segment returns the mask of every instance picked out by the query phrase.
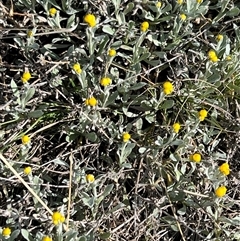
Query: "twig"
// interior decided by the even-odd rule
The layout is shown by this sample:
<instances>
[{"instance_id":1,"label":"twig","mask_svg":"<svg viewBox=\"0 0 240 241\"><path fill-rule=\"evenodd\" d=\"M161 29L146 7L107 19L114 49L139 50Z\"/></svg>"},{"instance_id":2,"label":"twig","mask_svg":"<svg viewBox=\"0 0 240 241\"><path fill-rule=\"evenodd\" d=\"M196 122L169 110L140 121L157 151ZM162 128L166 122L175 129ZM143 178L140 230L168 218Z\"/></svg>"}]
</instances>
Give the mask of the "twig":
<instances>
[{"instance_id":1,"label":"twig","mask_svg":"<svg viewBox=\"0 0 240 241\"><path fill-rule=\"evenodd\" d=\"M175 212L176 211L169 195L168 192L167 188L164 182L163 181L163 186L165 190L166 194L167 197L169 201L171 206L170 206L174 217L176 221L177 226L183 241L186 241L186 239L184 235L180 224L178 220L178 218Z\"/></svg>"},{"instance_id":2,"label":"twig","mask_svg":"<svg viewBox=\"0 0 240 241\"><path fill-rule=\"evenodd\" d=\"M196 196L207 198L209 198L209 196L202 194L194 192L193 192L186 190L182 190L184 193Z\"/></svg>"},{"instance_id":3,"label":"twig","mask_svg":"<svg viewBox=\"0 0 240 241\"><path fill-rule=\"evenodd\" d=\"M70 166L69 181L69 186L68 201L67 216L67 218L66 223L67 223L66 227L66 231L68 230L69 226L70 211L71 199L72 182L72 171L73 159L72 152L69 157L70 162Z\"/></svg>"},{"instance_id":4,"label":"twig","mask_svg":"<svg viewBox=\"0 0 240 241\"><path fill-rule=\"evenodd\" d=\"M2 154L1 152L0 154L0 158L3 162L13 173L21 182L28 190L41 204L50 214L51 216L53 213L50 209L42 200L35 192L24 180L19 174L10 164L5 158Z\"/></svg>"}]
</instances>

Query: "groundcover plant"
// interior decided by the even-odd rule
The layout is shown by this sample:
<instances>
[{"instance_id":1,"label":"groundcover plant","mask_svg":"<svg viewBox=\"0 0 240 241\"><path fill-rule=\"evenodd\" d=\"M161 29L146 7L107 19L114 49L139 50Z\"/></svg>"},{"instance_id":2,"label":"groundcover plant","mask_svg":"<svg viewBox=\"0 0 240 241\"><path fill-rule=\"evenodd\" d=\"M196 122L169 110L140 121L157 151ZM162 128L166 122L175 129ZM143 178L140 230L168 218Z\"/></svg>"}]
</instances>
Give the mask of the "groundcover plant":
<instances>
[{"instance_id":1,"label":"groundcover plant","mask_svg":"<svg viewBox=\"0 0 240 241\"><path fill-rule=\"evenodd\" d=\"M7 0L0 2L0 173L0 240L57 241L94 241L98 240L117 241L175 241L200 240L219 241L240 240L239 161L240 106L239 102L240 82L240 2L232 0L165 0L161 1L135 0L79 0Z\"/></svg>"}]
</instances>

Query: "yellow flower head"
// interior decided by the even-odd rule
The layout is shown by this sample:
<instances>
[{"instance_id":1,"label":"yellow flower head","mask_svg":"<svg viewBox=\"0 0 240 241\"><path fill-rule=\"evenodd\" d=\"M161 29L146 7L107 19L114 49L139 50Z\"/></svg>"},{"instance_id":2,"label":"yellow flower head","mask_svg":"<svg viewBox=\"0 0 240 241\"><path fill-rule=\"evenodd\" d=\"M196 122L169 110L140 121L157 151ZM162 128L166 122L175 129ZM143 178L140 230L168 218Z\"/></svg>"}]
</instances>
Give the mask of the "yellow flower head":
<instances>
[{"instance_id":1,"label":"yellow flower head","mask_svg":"<svg viewBox=\"0 0 240 241\"><path fill-rule=\"evenodd\" d=\"M208 114L208 112L204 109L203 109L199 111L199 119L200 121L204 121Z\"/></svg>"},{"instance_id":2,"label":"yellow flower head","mask_svg":"<svg viewBox=\"0 0 240 241\"><path fill-rule=\"evenodd\" d=\"M50 10L49 8L49 14L52 18L53 17L56 15L57 11L55 8L51 8Z\"/></svg>"},{"instance_id":3,"label":"yellow flower head","mask_svg":"<svg viewBox=\"0 0 240 241\"><path fill-rule=\"evenodd\" d=\"M112 57L116 56L116 50L114 49L110 49L108 53L109 56Z\"/></svg>"},{"instance_id":4,"label":"yellow flower head","mask_svg":"<svg viewBox=\"0 0 240 241\"><path fill-rule=\"evenodd\" d=\"M181 127L182 126L178 123L174 123L172 127L173 127L173 131L176 133L178 133Z\"/></svg>"},{"instance_id":5,"label":"yellow flower head","mask_svg":"<svg viewBox=\"0 0 240 241\"><path fill-rule=\"evenodd\" d=\"M215 51L214 50L210 50L208 53L208 56L211 60L212 57L217 56Z\"/></svg>"},{"instance_id":6,"label":"yellow flower head","mask_svg":"<svg viewBox=\"0 0 240 241\"><path fill-rule=\"evenodd\" d=\"M52 217L52 221L54 225L59 225L59 224L64 222L65 221L65 217L59 212L57 211L53 213Z\"/></svg>"},{"instance_id":7,"label":"yellow flower head","mask_svg":"<svg viewBox=\"0 0 240 241\"><path fill-rule=\"evenodd\" d=\"M111 84L111 82L112 82L110 78L106 77L105 77L100 80L100 84L105 87Z\"/></svg>"},{"instance_id":8,"label":"yellow flower head","mask_svg":"<svg viewBox=\"0 0 240 241\"><path fill-rule=\"evenodd\" d=\"M28 135L24 135L21 139L22 140L22 144L26 145L31 142L29 141L31 140L29 136Z\"/></svg>"},{"instance_id":9,"label":"yellow flower head","mask_svg":"<svg viewBox=\"0 0 240 241\"><path fill-rule=\"evenodd\" d=\"M11 235L11 229L8 227L4 227L6 228L3 228L2 232L2 236L7 237Z\"/></svg>"},{"instance_id":10,"label":"yellow flower head","mask_svg":"<svg viewBox=\"0 0 240 241\"><path fill-rule=\"evenodd\" d=\"M79 74L82 72L82 71L81 67L79 63L75 63L72 68L73 68L76 73Z\"/></svg>"},{"instance_id":11,"label":"yellow flower head","mask_svg":"<svg viewBox=\"0 0 240 241\"><path fill-rule=\"evenodd\" d=\"M226 176L230 174L230 170L229 165L226 161L226 163L223 163L219 168L219 169L222 174L226 175Z\"/></svg>"},{"instance_id":12,"label":"yellow flower head","mask_svg":"<svg viewBox=\"0 0 240 241\"><path fill-rule=\"evenodd\" d=\"M223 35L219 34L216 36L217 41L221 41L223 39Z\"/></svg>"},{"instance_id":13,"label":"yellow flower head","mask_svg":"<svg viewBox=\"0 0 240 241\"><path fill-rule=\"evenodd\" d=\"M31 167L29 166L24 168L24 173L25 175L29 175L32 171Z\"/></svg>"},{"instance_id":14,"label":"yellow flower head","mask_svg":"<svg viewBox=\"0 0 240 241\"><path fill-rule=\"evenodd\" d=\"M163 92L166 94L164 95L168 95L172 93L174 89L173 84L171 82L167 81L165 83L164 81L163 88Z\"/></svg>"},{"instance_id":15,"label":"yellow flower head","mask_svg":"<svg viewBox=\"0 0 240 241\"><path fill-rule=\"evenodd\" d=\"M162 4L159 0L156 4L157 9L158 8L161 8Z\"/></svg>"},{"instance_id":16,"label":"yellow flower head","mask_svg":"<svg viewBox=\"0 0 240 241\"><path fill-rule=\"evenodd\" d=\"M28 30L27 35L28 38L33 37L33 32L30 30Z\"/></svg>"},{"instance_id":17,"label":"yellow flower head","mask_svg":"<svg viewBox=\"0 0 240 241\"><path fill-rule=\"evenodd\" d=\"M214 50L210 50L208 53L208 55L209 59L213 62L217 62L219 60L215 51Z\"/></svg>"},{"instance_id":18,"label":"yellow flower head","mask_svg":"<svg viewBox=\"0 0 240 241\"><path fill-rule=\"evenodd\" d=\"M30 72L27 72L23 73L23 74L21 78L22 82L25 83L29 81L31 77L31 76Z\"/></svg>"},{"instance_id":19,"label":"yellow flower head","mask_svg":"<svg viewBox=\"0 0 240 241\"><path fill-rule=\"evenodd\" d=\"M94 15L92 14L87 14L86 16L85 14L84 20L88 25L90 27L95 27L96 25L96 19Z\"/></svg>"},{"instance_id":20,"label":"yellow flower head","mask_svg":"<svg viewBox=\"0 0 240 241\"><path fill-rule=\"evenodd\" d=\"M149 27L149 23L146 21L144 21L141 25L140 29L141 29L142 32L146 32L147 31Z\"/></svg>"},{"instance_id":21,"label":"yellow flower head","mask_svg":"<svg viewBox=\"0 0 240 241\"><path fill-rule=\"evenodd\" d=\"M180 17L182 21L185 21L187 17L185 14L180 14Z\"/></svg>"},{"instance_id":22,"label":"yellow flower head","mask_svg":"<svg viewBox=\"0 0 240 241\"><path fill-rule=\"evenodd\" d=\"M201 154L197 153L196 153L192 155L191 154L190 159L192 161L198 163L201 161Z\"/></svg>"},{"instance_id":23,"label":"yellow flower head","mask_svg":"<svg viewBox=\"0 0 240 241\"><path fill-rule=\"evenodd\" d=\"M177 2L179 5L183 4L183 0L177 0Z\"/></svg>"},{"instance_id":24,"label":"yellow flower head","mask_svg":"<svg viewBox=\"0 0 240 241\"><path fill-rule=\"evenodd\" d=\"M127 132L126 132L122 134L123 142L128 142L131 137L131 135Z\"/></svg>"},{"instance_id":25,"label":"yellow flower head","mask_svg":"<svg viewBox=\"0 0 240 241\"><path fill-rule=\"evenodd\" d=\"M227 192L227 188L225 186L221 186L219 187L215 190L215 192L216 196L220 198L224 196L225 196L226 192Z\"/></svg>"},{"instance_id":26,"label":"yellow flower head","mask_svg":"<svg viewBox=\"0 0 240 241\"><path fill-rule=\"evenodd\" d=\"M93 107L97 105L97 100L93 97L86 99L85 104L89 106L92 106Z\"/></svg>"},{"instance_id":27,"label":"yellow flower head","mask_svg":"<svg viewBox=\"0 0 240 241\"><path fill-rule=\"evenodd\" d=\"M211 59L212 63L213 61L214 63L219 61L218 57L216 56L215 56Z\"/></svg>"},{"instance_id":28,"label":"yellow flower head","mask_svg":"<svg viewBox=\"0 0 240 241\"><path fill-rule=\"evenodd\" d=\"M89 174L87 175L86 176L86 181L90 183L92 183L96 180L95 179L94 175L90 174Z\"/></svg>"},{"instance_id":29,"label":"yellow flower head","mask_svg":"<svg viewBox=\"0 0 240 241\"><path fill-rule=\"evenodd\" d=\"M230 55L228 55L227 57L226 55L226 60L229 61L232 59Z\"/></svg>"},{"instance_id":30,"label":"yellow flower head","mask_svg":"<svg viewBox=\"0 0 240 241\"><path fill-rule=\"evenodd\" d=\"M198 4L201 4L203 0L196 0Z\"/></svg>"},{"instance_id":31,"label":"yellow flower head","mask_svg":"<svg viewBox=\"0 0 240 241\"><path fill-rule=\"evenodd\" d=\"M44 236L42 239L42 241L52 241L52 238L48 236Z\"/></svg>"}]
</instances>

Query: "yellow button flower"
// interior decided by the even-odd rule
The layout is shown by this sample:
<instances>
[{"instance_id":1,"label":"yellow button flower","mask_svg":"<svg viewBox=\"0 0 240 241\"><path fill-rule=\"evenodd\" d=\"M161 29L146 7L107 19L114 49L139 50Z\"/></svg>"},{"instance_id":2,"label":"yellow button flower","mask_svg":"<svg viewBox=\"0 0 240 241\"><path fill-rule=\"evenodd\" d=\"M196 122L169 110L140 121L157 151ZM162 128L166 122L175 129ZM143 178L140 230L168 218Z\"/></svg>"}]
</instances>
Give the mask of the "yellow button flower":
<instances>
[{"instance_id":1,"label":"yellow button flower","mask_svg":"<svg viewBox=\"0 0 240 241\"><path fill-rule=\"evenodd\" d=\"M110 49L108 53L109 56L112 57L116 56L116 50L114 49Z\"/></svg>"},{"instance_id":2,"label":"yellow button flower","mask_svg":"<svg viewBox=\"0 0 240 241\"><path fill-rule=\"evenodd\" d=\"M89 106L92 106L93 107L97 105L97 100L93 97L86 99L85 104Z\"/></svg>"},{"instance_id":3,"label":"yellow button flower","mask_svg":"<svg viewBox=\"0 0 240 241\"><path fill-rule=\"evenodd\" d=\"M226 175L226 176L230 174L230 170L229 165L228 163L223 163L219 168L220 172L225 175Z\"/></svg>"},{"instance_id":4,"label":"yellow button flower","mask_svg":"<svg viewBox=\"0 0 240 241\"><path fill-rule=\"evenodd\" d=\"M159 8L161 8L162 4L160 1L156 3L156 7Z\"/></svg>"},{"instance_id":5,"label":"yellow button flower","mask_svg":"<svg viewBox=\"0 0 240 241\"><path fill-rule=\"evenodd\" d=\"M131 137L131 135L127 132L126 132L122 134L123 142L128 142Z\"/></svg>"},{"instance_id":6,"label":"yellow button flower","mask_svg":"<svg viewBox=\"0 0 240 241\"><path fill-rule=\"evenodd\" d=\"M92 14L88 14L84 17L84 21L88 24L89 27L95 27L96 25L96 19L94 15Z\"/></svg>"},{"instance_id":7,"label":"yellow button flower","mask_svg":"<svg viewBox=\"0 0 240 241\"><path fill-rule=\"evenodd\" d=\"M29 141L31 140L29 136L28 135L24 135L21 139L22 140L22 144L26 145L31 142Z\"/></svg>"},{"instance_id":8,"label":"yellow button flower","mask_svg":"<svg viewBox=\"0 0 240 241\"><path fill-rule=\"evenodd\" d=\"M164 81L163 88L163 92L166 94L164 95L168 95L172 93L174 89L173 84L171 82L167 81L165 83Z\"/></svg>"},{"instance_id":9,"label":"yellow button flower","mask_svg":"<svg viewBox=\"0 0 240 241\"><path fill-rule=\"evenodd\" d=\"M203 0L196 0L198 4L201 4Z\"/></svg>"},{"instance_id":10,"label":"yellow button flower","mask_svg":"<svg viewBox=\"0 0 240 241\"><path fill-rule=\"evenodd\" d=\"M29 166L24 168L24 173L25 175L29 175L32 171L31 167Z\"/></svg>"},{"instance_id":11,"label":"yellow button flower","mask_svg":"<svg viewBox=\"0 0 240 241\"><path fill-rule=\"evenodd\" d=\"M216 36L217 41L221 41L223 39L223 35L219 34Z\"/></svg>"},{"instance_id":12,"label":"yellow button flower","mask_svg":"<svg viewBox=\"0 0 240 241\"><path fill-rule=\"evenodd\" d=\"M111 84L111 82L112 82L110 78L106 77L105 77L100 80L100 84L105 87Z\"/></svg>"},{"instance_id":13,"label":"yellow button flower","mask_svg":"<svg viewBox=\"0 0 240 241\"><path fill-rule=\"evenodd\" d=\"M55 8L50 8L49 10L49 14L52 18L53 17L56 15L57 11Z\"/></svg>"},{"instance_id":14,"label":"yellow button flower","mask_svg":"<svg viewBox=\"0 0 240 241\"><path fill-rule=\"evenodd\" d=\"M174 123L172 127L173 127L173 131L176 133L178 133L181 127L182 126L178 123Z\"/></svg>"},{"instance_id":15,"label":"yellow button flower","mask_svg":"<svg viewBox=\"0 0 240 241\"><path fill-rule=\"evenodd\" d=\"M183 4L183 0L177 0L177 2L179 5Z\"/></svg>"},{"instance_id":16,"label":"yellow button flower","mask_svg":"<svg viewBox=\"0 0 240 241\"><path fill-rule=\"evenodd\" d=\"M90 183L92 183L96 180L95 179L94 175L90 174L89 174L87 175L86 176L86 181Z\"/></svg>"},{"instance_id":17,"label":"yellow button flower","mask_svg":"<svg viewBox=\"0 0 240 241\"><path fill-rule=\"evenodd\" d=\"M196 153L192 155L191 154L190 159L192 161L198 163L201 161L201 154L197 153Z\"/></svg>"},{"instance_id":18,"label":"yellow button flower","mask_svg":"<svg viewBox=\"0 0 240 241\"><path fill-rule=\"evenodd\" d=\"M215 57L212 57L211 61L214 62L218 62L219 60L217 56L213 56Z\"/></svg>"},{"instance_id":19,"label":"yellow button flower","mask_svg":"<svg viewBox=\"0 0 240 241\"><path fill-rule=\"evenodd\" d=\"M31 77L31 76L30 72L27 72L23 73L23 74L21 78L22 82L25 83L29 81Z\"/></svg>"},{"instance_id":20,"label":"yellow button flower","mask_svg":"<svg viewBox=\"0 0 240 241\"><path fill-rule=\"evenodd\" d=\"M230 55L228 55L227 57L226 55L226 60L229 61L232 59Z\"/></svg>"},{"instance_id":21,"label":"yellow button flower","mask_svg":"<svg viewBox=\"0 0 240 241\"><path fill-rule=\"evenodd\" d=\"M142 32L146 32L147 31L149 27L149 23L146 21L144 21L141 25L140 29L141 29Z\"/></svg>"},{"instance_id":22,"label":"yellow button flower","mask_svg":"<svg viewBox=\"0 0 240 241\"><path fill-rule=\"evenodd\" d=\"M209 58L211 58L215 56L216 56L216 52L214 50L210 50L208 53Z\"/></svg>"},{"instance_id":23,"label":"yellow button flower","mask_svg":"<svg viewBox=\"0 0 240 241\"><path fill-rule=\"evenodd\" d=\"M3 228L2 232L2 236L7 237L9 237L11 234L11 229L8 227L4 227L6 228Z\"/></svg>"},{"instance_id":24,"label":"yellow button flower","mask_svg":"<svg viewBox=\"0 0 240 241\"><path fill-rule=\"evenodd\" d=\"M208 55L209 59L213 62L217 62L219 60L215 51L214 50L210 50L208 53Z\"/></svg>"},{"instance_id":25,"label":"yellow button flower","mask_svg":"<svg viewBox=\"0 0 240 241\"><path fill-rule=\"evenodd\" d=\"M27 37L29 38L33 36L33 33L30 29L27 33Z\"/></svg>"},{"instance_id":26,"label":"yellow button flower","mask_svg":"<svg viewBox=\"0 0 240 241\"><path fill-rule=\"evenodd\" d=\"M73 68L76 73L79 74L82 72L82 71L81 67L79 63L75 63L72 68Z\"/></svg>"},{"instance_id":27,"label":"yellow button flower","mask_svg":"<svg viewBox=\"0 0 240 241\"><path fill-rule=\"evenodd\" d=\"M64 222L65 221L65 217L59 212L57 211L53 213L52 217L52 221L54 225L59 225L59 224Z\"/></svg>"},{"instance_id":28,"label":"yellow button flower","mask_svg":"<svg viewBox=\"0 0 240 241\"><path fill-rule=\"evenodd\" d=\"M180 17L182 21L185 21L187 17L185 14L180 14Z\"/></svg>"},{"instance_id":29,"label":"yellow button flower","mask_svg":"<svg viewBox=\"0 0 240 241\"><path fill-rule=\"evenodd\" d=\"M204 121L208 114L208 112L204 109L203 109L199 111L199 119L200 121Z\"/></svg>"},{"instance_id":30,"label":"yellow button flower","mask_svg":"<svg viewBox=\"0 0 240 241\"><path fill-rule=\"evenodd\" d=\"M226 195L227 189L225 186L222 186L218 187L215 191L216 196L220 198Z\"/></svg>"},{"instance_id":31,"label":"yellow button flower","mask_svg":"<svg viewBox=\"0 0 240 241\"><path fill-rule=\"evenodd\" d=\"M48 236L44 236L42 239L42 241L52 241L52 238Z\"/></svg>"}]
</instances>

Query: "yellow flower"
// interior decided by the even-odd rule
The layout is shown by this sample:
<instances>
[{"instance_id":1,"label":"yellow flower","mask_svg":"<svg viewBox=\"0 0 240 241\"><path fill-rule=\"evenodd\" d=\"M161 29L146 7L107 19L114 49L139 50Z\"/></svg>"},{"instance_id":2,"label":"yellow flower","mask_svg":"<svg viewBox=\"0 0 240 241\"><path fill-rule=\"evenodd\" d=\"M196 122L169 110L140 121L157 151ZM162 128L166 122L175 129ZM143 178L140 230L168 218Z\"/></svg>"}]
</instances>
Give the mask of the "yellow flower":
<instances>
[{"instance_id":1,"label":"yellow flower","mask_svg":"<svg viewBox=\"0 0 240 241\"><path fill-rule=\"evenodd\" d=\"M49 14L52 18L53 17L56 15L57 11L55 8L51 8L50 10L49 8Z\"/></svg>"},{"instance_id":2,"label":"yellow flower","mask_svg":"<svg viewBox=\"0 0 240 241\"><path fill-rule=\"evenodd\" d=\"M111 79L107 77L105 77L100 80L100 84L105 87L111 84Z\"/></svg>"},{"instance_id":3,"label":"yellow flower","mask_svg":"<svg viewBox=\"0 0 240 241\"><path fill-rule=\"evenodd\" d=\"M156 7L159 8L161 8L162 4L160 1L156 3Z\"/></svg>"},{"instance_id":4,"label":"yellow flower","mask_svg":"<svg viewBox=\"0 0 240 241\"><path fill-rule=\"evenodd\" d=\"M86 178L87 182L92 183L96 180L95 179L94 175L90 174L89 174L85 176L87 177Z\"/></svg>"},{"instance_id":5,"label":"yellow flower","mask_svg":"<svg viewBox=\"0 0 240 241\"><path fill-rule=\"evenodd\" d=\"M26 145L26 144L30 143L30 139L31 140L29 136L28 135L24 135L21 139L22 140L22 144Z\"/></svg>"},{"instance_id":6,"label":"yellow flower","mask_svg":"<svg viewBox=\"0 0 240 241\"><path fill-rule=\"evenodd\" d=\"M173 131L176 133L178 133L181 127L182 126L178 123L174 123L172 127L173 127Z\"/></svg>"},{"instance_id":7,"label":"yellow flower","mask_svg":"<svg viewBox=\"0 0 240 241\"><path fill-rule=\"evenodd\" d=\"M198 4L201 4L203 0L196 0Z\"/></svg>"},{"instance_id":8,"label":"yellow flower","mask_svg":"<svg viewBox=\"0 0 240 241\"><path fill-rule=\"evenodd\" d=\"M230 55L228 55L227 57L226 55L226 60L229 61L232 59Z\"/></svg>"},{"instance_id":9,"label":"yellow flower","mask_svg":"<svg viewBox=\"0 0 240 241\"><path fill-rule=\"evenodd\" d=\"M5 227L4 229L3 227L2 234L4 237L7 237L11 235L11 229L9 227Z\"/></svg>"},{"instance_id":10,"label":"yellow flower","mask_svg":"<svg viewBox=\"0 0 240 241\"><path fill-rule=\"evenodd\" d=\"M219 186L221 187L218 187L215 191L216 196L220 198L224 196L226 194L227 190L228 189L224 186Z\"/></svg>"},{"instance_id":11,"label":"yellow flower","mask_svg":"<svg viewBox=\"0 0 240 241\"><path fill-rule=\"evenodd\" d=\"M180 14L180 17L182 21L185 21L187 17L185 14Z\"/></svg>"},{"instance_id":12,"label":"yellow flower","mask_svg":"<svg viewBox=\"0 0 240 241\"><path fill-rule=\"evenodd\" d=\"M29 175L32 171L31 167L29 166L24 168L24 173L25 175Z\"/></svg>"},{"instance_id":13,"label":"yellow flower","mask_svg":"<svg viewBox=\"0 0 240 241\"><path fill-rule=\"evenodd\" d=\"M213 62L218 62L219 60L217 56L215 56L210 60Z\"/></svg>"},{"instance_id":14,"label":"yellow flower","mask_svg":"<svg viewBox=\"0 0 240 241\"><path fill-rule=\"evenodd\" d=\"M164 81L163 88L163 92L166 94L164 95L168 95L172 93L174 89L173 84L171 82L167 81L165 83Z\"/></svg>"},{"instance_id":15,"label":"yellow flower","mask_svg":"<svg viewBox=\"0 0 240 241\"><path fill-rule=\"evenodd\" d=\"M177 2L179 5L183 4L183 0L177 0Z\"/></svg>"},{"instance_id":16,"label":"yellow flower","mask_svg":"<svg viewBox=\"0 0 240 241\"><path fill-rule=\"evenodd\" d=\"M27 33L27 37L29 38L33 36L33 33L30 29Z\"/></svg>"},{"instance_id":17,"label":"yellow flower","mask_svg":"<svg viewBox=\"0 0 240 241\"><path fill-rule=\"evenodd\" d=\"M146 32L147 31L149 27L149 23L146 21L144 21L141 25L140 29L141 29L142 32Z\"/></svg>"},{"instance_id":18,"label":"yellow flower","mask_svg":"<svg viewBox=\"0 0 240 241\"><path fill-rule=\"evenodd\" d=\"M97 105L97 100L93 97L86 99L85 104L89 106L92 106L93 107Z\"/></svg>"},{"instance_id":19,"label":"yellow flower","mask_svg":"<svg viewBox=\"0 0 240 241\"><path fill-rule=\"evenodd\" d=\"M223 35L219 34L216 36L217 41L221 41L223 39Z\"/></svg>"},{"instance_id":20,"label":"yellow flower","mask_svg":"<svg viewBox=\"0 0 240 241\"><path fill-rule=\"evenodd\" d=\"M22 82L25 83L29 81L31 77L31 76L30 72L27 72L23 73L23 74L21 78Z\"/></svg>"},{"instance_id":21,"label":"yellow flower","mask_svg":"<svg viewBox=\"0 0 240 241\"><path fill-rule=\"evenodd\" d=\"M192 161L198 163L201 161L201 154L197 153L196 153L192 155L191 154L190 159Z\"/></svg>"},{"instance_id":22,"label":"yellow flower","mask_svg":"<svg viewBox=\"0 0 240 241\"><path fill-rule=\"evenodd\" d=\"M108 53L108 54L110 57L114 57L116 54L116 50L114 49L110 49Z\"/></svg>"},{"instance_id":23,"label":"yellow flower","mask_svg":"<svg viewBox=\"0 0 240 241\"><path fill-rule=\"evenodd\" d=\"M210 59L215 56L216 56L216 52L214 50L210 50L208 53L208 55Z\"/></svg>"},{"instance_id":24,"label":"yellow flower","mask_svg":"<svg viewBox=\"0 0 240 241\"><path fill-rule=\"evenodd\" d=\"M204 121L208 114L208 112L204 109L203 109L199 111L199 119L200 121Z\"/></svg>"},{"instance_id":25,"label":"yellow flower","mask_svg":"<svg viewBox=\"0 0 240 241\"><path fill-rule=\"evenodd\" d=\"M126 132L122 134L123 142L128 142L131 137L131 135L127 132Z\"/></svg>"},{"instance_id":26,"label":"yellow flower","mask_svg":"<svg viewBox=\"0 0 240 241\"><path fill-rule=\"evenodd\" d=\"M208 55L209 59L213 62L217 62L219 60L217 56L215 51L214 50L210 50L208 53Z\"/></svg>"},{"instance_id":27,"label":"yellow flower","mask_svg":"<svg viewBox=\"0 0 240 241\"><path fill-rule=\"evenodd\" d=\"M75 63L72 68L73 68L76 73L79 74L82 72L82 71L81 67L79 63Z\"/></svg>"},{"instance_id":28,"label":"yellow flower","mask_svg":"<svg viewBox=\"0 0 240 241\"><path fill-rule=\"evenodd\" d=\"M84 21L88 24L89 27L95 27L96 25L96 19L94 15L92 14L88 14L84 17Z\"/></svg>"},{"instance_id":29,"label":"yellow flower","mask_svg":"<svg viewBox=\"0 0 240 241\"><path fill-rule=\"evenodd\" d=\"M226 163L223 163L219 168L219 169L222 174L226 175L226 176L230 174L230 170L229 165L226 161Z\"/></svg>"},{"instance_id":30,"label":"yellow flower","mask_svg":"<svg viewBox=\"0 0 240 241\"><path fill-rule=\"evenodd\" d=\"M52 241L52 238L48 236L44 236L42 239L42 241Z\"/></svg>"},{"instance_id":31,"label":"yellow flower","mask_svg":"<svg viewBox=\"0 0 240 241\"><path fill-rule=\"evenodd\" d=\"M59 224L64 222L65 221L65 217L59 212L57 211L53 213L52 216L52 221L54 225L59 225Z\"/></svg>"}]
</instances>

